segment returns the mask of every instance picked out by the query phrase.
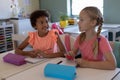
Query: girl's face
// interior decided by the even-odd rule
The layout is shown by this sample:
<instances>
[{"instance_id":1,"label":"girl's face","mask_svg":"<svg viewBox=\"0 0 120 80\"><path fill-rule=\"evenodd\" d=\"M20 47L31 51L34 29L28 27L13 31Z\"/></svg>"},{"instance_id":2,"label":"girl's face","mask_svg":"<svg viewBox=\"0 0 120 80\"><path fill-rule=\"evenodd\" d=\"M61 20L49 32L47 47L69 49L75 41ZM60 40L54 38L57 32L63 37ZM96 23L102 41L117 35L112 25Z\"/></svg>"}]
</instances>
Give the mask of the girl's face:
<instances>
[{"instance_id":1,"label":"girl's face","mask_svg":"<svg viewBox=\"0 0 120 80\"><path fill-rule=\"evenodd\" d=\"M94 25L93 24L93 20L91 20L89 16L86 12L82 11L81 11L79 16L79 20L78 25L79 25L79 29L82 33L82 31L86 31L91 30L91 27L92 29Z\"/></svg>"},{"instance_id":2,"label":"girl's face","mask_svg":"<svg viewBox=\"0 0 120 80\"><path fill-rule=\"evenodd\" d=\"M49 30L48 17L42 16L43 17L39 17L36 22L36 26L35 26L39 33L40 32L42 34L46 34L48 31Z\"/></svg>"}]
</instances>

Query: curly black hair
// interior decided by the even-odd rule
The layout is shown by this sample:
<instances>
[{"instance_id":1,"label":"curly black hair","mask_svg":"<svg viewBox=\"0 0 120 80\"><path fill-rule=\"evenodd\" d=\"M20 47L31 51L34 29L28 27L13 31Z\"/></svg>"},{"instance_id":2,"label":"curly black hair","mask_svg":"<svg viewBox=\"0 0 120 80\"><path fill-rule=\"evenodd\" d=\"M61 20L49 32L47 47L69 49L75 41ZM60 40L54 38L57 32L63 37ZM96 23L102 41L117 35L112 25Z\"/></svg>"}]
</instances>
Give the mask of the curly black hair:
<instances>
[{"instance_id":1,"label":"curly black hair","mask_svg":"<svg viewBox=\"0 0 120 80\"><path fill-rule=\"evenodd\" d=\"M30 21L33 28L35 29L37 19L40 17L44 17L42 16L48 17L49 20L50 15L48 11L46 10L38 10L34 11L33 13L31 13L30 17Z\"/></svg>"}]
</instances>

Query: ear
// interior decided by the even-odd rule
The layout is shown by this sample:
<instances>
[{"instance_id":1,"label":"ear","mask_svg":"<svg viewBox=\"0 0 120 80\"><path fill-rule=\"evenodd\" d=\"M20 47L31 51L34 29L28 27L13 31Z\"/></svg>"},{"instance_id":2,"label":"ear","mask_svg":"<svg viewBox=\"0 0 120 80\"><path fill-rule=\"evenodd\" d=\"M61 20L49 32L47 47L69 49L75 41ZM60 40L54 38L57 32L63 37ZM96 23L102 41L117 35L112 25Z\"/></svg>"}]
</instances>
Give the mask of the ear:
<instances>
[{"instance_id":1,"label":"ear","mask_svg":"<svg viewBox=\"0 0 120 80\"><path fill-rule=\"evenodd\" d=\"M34 25L34 29L37 29L36 25L35 27Z\"/></svg>"},{"instance_id":2,"label":"ear","mask_svg":"<svg viewBox=\"0 0 120 80\"><path fill-rule=\"evenodd\" d=\"M93 26L96 26L97 22L97 20L92 20L91 22Z\"/></svg>"}]
</instances>

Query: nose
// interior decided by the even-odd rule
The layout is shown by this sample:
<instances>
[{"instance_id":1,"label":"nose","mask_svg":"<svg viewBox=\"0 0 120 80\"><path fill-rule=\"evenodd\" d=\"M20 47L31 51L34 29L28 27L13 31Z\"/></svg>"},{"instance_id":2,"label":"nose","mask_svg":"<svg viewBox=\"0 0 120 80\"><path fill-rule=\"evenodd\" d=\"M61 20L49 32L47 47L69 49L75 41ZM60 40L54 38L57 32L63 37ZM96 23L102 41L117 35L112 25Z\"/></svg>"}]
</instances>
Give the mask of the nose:
<instances>
[{"instance_id":1,"label":"nose","mask_svg":"<svg viewBox=\"0 0 120 80\"><path fill-rule=\"evenodd\" d=\"M80 24L80 20L76 23L79 25Z\"/></svg>"},{"instance_id":2,"label":"nose","mask_svg":"<svg viewBox=\"0 0 120 80\"><path fill-rule=\"evenodd\" d=\"M43 25L44 27L48 27L49 26L48 23L44 23Z\"/></svg>"}]
</instances>

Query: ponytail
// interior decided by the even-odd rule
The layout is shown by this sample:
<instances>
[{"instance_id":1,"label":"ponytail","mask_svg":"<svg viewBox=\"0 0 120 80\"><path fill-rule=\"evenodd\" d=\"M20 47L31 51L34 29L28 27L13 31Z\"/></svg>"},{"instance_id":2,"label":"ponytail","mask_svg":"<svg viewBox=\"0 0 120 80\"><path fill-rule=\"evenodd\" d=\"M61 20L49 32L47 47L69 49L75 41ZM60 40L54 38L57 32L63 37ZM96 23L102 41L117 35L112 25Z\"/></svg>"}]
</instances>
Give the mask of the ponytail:
<instances>
[{"instance_id":1,"label":"ponytail","mask_svg":"<svg viewBox=\"0 0 120 80\"><path fill-rule=\"evenodd\" d=\"M93 45L93 49L95 59L98 54L99 48L100 35L102 27L103 19L104 18L99 19L98 17L97 21L97 25L100 25L98 26L97 35L97 39L96 39L94 44Z\"/></svg>"}]
</instances>

